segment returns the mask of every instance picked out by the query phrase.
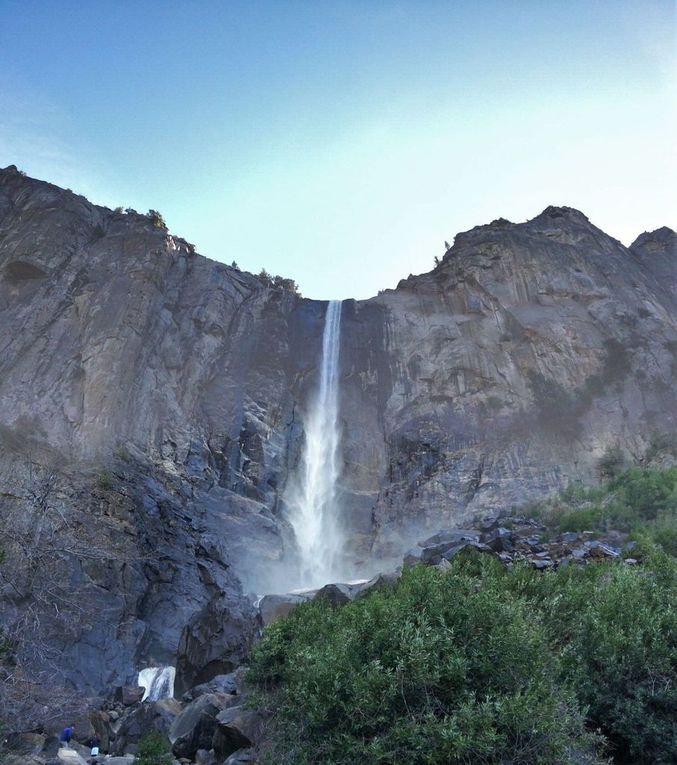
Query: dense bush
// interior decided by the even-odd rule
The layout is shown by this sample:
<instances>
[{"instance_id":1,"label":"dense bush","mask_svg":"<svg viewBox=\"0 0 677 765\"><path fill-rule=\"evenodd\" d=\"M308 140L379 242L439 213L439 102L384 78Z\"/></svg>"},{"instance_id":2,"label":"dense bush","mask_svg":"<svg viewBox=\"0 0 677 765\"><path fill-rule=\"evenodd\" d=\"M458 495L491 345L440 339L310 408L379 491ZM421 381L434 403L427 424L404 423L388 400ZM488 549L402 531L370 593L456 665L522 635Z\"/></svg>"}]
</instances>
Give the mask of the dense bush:
<instances>
[{"instance_id":1,"label":"dense bush","mask_svg":"<svg viewBox=\"0 0 677 765\"><path fill-rule=\"evenodd\" d=\"M631 568L621 563L593 565L584 570L569 569L541 574L523 566L509 572L489 556L457 558L446 575L424 566L406 572L397 586L336 610L323 603L307 604L269 628L254 655L251 677L264 691L263 700L278 712L271 733L269 761L302 765L317 763L452 765L456 763L599 763L599 740L591 732L601 728L618 763L669 763L676 755L673 718L677 703L675 596L676 568L674 560L659 552L650 553L651 569Z\"/></svg>"},{"instance_id":2,"label":"dense bush","mask_svg":"<svg viewBox=\"0 0 677 765\"><path fill-rule=\"evenodd\" d=\"M480 563L458 562L446 577L427 567L406 571L398 586L336 611L321 603L304 606L270 628L254 657L252 679L274 692L274 706L280 710L271 759L301 765L313 763L401 763L443 765L478 762L551 763L566 762L568 750L577 749L584 761L593 762L591 738L586 734L575 697L560 679L561 669L558 657L548 649L548 632L540 619L520 594L505 585L502 569L489 559Z\"/></svg>"},{"instance_id":3,"label":"dense bush","mask_svg":"<svg viewBox=\"0 0 677 765\"><path fill-rule=\"evenodd\" d=\"M625 456L619 446L612 446L605 451L598 464L600 474L603 479L612 479L621 473L626 463Z\"/></svg>"},{"instance_id":4,"label":"dense bush","mask_svg":"<svg viewBox=\"0 0 677 765\"><path fill-rule=\"evenodd\" d=\"M582 569L572 567L540 576L530 571L519 571L509 579L540 614L549 635L550 645L560 659L561 677L573 689L582 708L587 708L588 725L601 729L609 741L615 761L621 763L672 763L677 757L676 725L677 701L677 562L662 551L650 548L644 552L644 567L630 567L621 562L592 565Z\"/></svg>"},{"instance_id":5,"label":"dense bush","mask_svg":"<svg viewBox=\"0 0 677 765\"><path fill-rule=\"evenodd\" d=\"M660 469L642 469L634 467L621 473L607 484L599 488L570 487L554 505L546 505L540 509L541 515L548 520L554 522L561 531L608 530L612 529L630 533L635 538L647 538L659 544L672 555L677 555L677 468Z\"/></svg>"}]
</instances>

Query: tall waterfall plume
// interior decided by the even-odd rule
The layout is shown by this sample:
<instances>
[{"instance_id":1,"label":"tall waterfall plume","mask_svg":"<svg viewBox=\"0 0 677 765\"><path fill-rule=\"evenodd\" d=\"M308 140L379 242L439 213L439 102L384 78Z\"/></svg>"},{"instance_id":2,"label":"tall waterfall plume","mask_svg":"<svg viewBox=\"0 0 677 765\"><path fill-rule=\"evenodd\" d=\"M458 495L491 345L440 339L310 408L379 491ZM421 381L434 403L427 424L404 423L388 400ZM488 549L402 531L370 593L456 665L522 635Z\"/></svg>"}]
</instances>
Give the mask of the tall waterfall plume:
<instances>
[{"instance_id":1,"label":"tall waterfall plume","mask_svg":"<svg viewBox=\"0 0 677 765\"><path fill-rule=\"evenodd\" d=\"M299 472L292 481L286 498L290 511L290 520L297 540L299 572L298 586L312 587L336 580L341 574L341 560L344 547L344 537L338 518L337 485L340 471L339 452L340 433L339 412L339 365L340 355L341 301L331 301L328 305L325 318L319 383L305 420L305 441Z\"/></svg>"}]
</instances>

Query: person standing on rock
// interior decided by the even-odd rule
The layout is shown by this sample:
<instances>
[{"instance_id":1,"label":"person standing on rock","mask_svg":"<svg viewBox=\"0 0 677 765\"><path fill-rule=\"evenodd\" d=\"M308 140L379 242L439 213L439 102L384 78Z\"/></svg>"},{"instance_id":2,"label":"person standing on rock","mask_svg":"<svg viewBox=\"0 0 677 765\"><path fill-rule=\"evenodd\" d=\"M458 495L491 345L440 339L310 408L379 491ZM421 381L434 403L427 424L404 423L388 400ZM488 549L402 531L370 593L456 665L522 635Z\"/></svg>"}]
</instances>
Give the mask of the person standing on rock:
<instances>
[{"instance_id":1,"label":"person standing on rock","mask_svg":"<svg viewBox=\"0 0 677 765\"><path fill-rule=\"evenodd\" d=\"M60 739L61 743L68 747L70 746L70 742L73 735L74 730L74 726L70 725L70 726L65 727L61 735Z\"/></svg>"}]
</instances>

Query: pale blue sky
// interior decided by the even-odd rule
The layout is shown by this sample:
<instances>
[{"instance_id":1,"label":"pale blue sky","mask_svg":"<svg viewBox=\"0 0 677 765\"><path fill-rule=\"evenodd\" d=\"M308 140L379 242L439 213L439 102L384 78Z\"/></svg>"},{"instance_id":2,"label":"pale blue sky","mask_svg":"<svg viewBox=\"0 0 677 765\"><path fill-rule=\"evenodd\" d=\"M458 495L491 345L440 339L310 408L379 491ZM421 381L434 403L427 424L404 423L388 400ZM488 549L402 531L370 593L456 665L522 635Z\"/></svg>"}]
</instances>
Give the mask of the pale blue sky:
<instances>
[{"instance_id":1,"label":"pale blue sky","mask_svg":"<svg viewBox=\"0 0 677 765\"><path fill-rule=\"evenodd\" d=\"M317 298L367 297L411 274L427 270L456 232L502 216L520 222L553 203L582 209L595 223L627 244L643 231L665 225L677 228L675 77L675 3L661 0L413 2L377 0L242 2L0 0L0 167L14 162L28 173L83 193L99 204L161 210L172 231L195 243L202 254L257 272L261 267L296 279L305 295Z\"/></svg>"}]
</instances>

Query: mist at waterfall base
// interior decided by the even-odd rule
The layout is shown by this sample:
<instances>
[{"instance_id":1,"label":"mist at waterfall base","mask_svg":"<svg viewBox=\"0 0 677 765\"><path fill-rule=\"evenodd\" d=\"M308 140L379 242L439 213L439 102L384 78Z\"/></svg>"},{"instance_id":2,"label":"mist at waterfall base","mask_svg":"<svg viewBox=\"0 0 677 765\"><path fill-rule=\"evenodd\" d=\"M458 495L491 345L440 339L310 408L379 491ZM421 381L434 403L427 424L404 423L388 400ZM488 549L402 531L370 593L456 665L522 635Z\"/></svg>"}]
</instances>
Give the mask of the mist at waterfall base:
<instances>
[{"instance_id":1,"label":"mist at waterfall base","mask_svg":"<svg viewBox=\"0 0 677 765\"><path fill-rule=\"evenodd\" d=\"M315 393L308 407L304 421L304 444L299 466L288 482L283 498L289 522L294 532L295 548L279 581L286 590L315 587L340 580L348 575L345 562L346 535L341 525L337 486L341 471L340 445L339 388L341 322L342 302L331 300L326 308L319 379Z\"/></svg>"}]
</instances>

